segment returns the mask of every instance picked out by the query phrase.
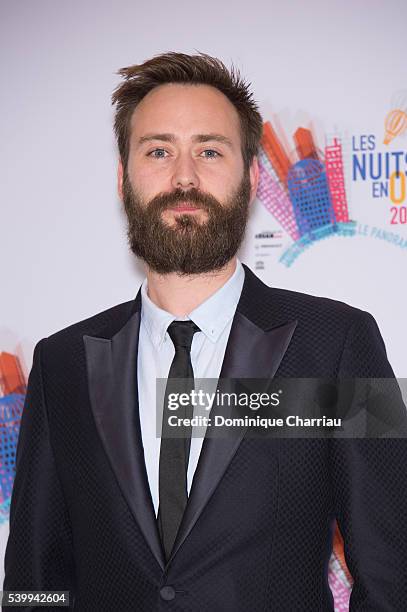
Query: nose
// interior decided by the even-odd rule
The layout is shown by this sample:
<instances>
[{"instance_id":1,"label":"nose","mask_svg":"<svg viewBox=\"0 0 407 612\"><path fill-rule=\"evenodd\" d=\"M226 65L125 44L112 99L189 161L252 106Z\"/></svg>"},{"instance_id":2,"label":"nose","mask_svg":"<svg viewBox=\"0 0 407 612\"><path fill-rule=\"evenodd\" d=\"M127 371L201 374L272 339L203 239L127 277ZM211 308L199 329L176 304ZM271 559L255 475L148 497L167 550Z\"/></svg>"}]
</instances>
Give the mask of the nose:
<instances>
[{"instance_id":1,"label":"nose","mask_svg":"<svg viewBox=\"0 0 407 612\"><path fill-rule=\"evenodd\" d=\"M180 154L176 161L172 178L172 187L175 189L179 188L183 190L191 188L199 188L199 180L193 160L189 154Z\"/></svg>"}]
</instances>

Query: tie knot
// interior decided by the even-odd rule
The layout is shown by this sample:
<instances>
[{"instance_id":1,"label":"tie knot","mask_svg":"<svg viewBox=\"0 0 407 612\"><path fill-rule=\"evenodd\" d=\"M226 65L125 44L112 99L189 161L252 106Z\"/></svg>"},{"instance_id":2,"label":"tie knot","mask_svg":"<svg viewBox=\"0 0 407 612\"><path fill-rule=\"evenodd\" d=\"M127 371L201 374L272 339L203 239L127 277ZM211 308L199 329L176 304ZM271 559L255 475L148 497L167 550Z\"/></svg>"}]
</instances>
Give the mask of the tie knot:
<instances>
[{"instance_id":1,"label":"tie knot","mask_svg":"<svg viewBox=\"0 0 407 612\"><path fill-rule=\"evenodd\" d=\"M192 342L193 336L195 332L200 331L200 329L192 320L182 321L174 320L169 326L167 330L170 336L176 350L179 348L185 348L190 351Z\"/></svg>"}]
</instances>

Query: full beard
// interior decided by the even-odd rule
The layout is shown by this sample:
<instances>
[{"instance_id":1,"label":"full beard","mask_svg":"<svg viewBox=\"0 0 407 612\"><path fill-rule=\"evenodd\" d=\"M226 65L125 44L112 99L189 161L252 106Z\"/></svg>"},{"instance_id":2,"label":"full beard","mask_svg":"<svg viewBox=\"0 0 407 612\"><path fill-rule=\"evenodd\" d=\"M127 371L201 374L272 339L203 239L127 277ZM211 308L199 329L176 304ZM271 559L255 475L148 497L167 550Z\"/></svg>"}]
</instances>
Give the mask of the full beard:
<instances>
[{"instance_id":1,"label":"full beard","mask_svg":"<svg viewBox=\"0 0 407 612\"><path fill-rule=\"evenodd\" d=\"M177 190L173 192L160 194L147 203L143 203L131 186L127 171L123 180L123 201L128 221L127 237L131 251L140 258L153 270L160 274L177 273L181 275L199 274L218 270L223 268L237 252L243 240L248 218L250 191L250 180L249 173L246 169L237 190L222 204L210 194L201 192L193 187L187 191ZM161 219L161 213L168 208L186 201L205 210L207 214L207 220L200 221L194 217L195 213L187 214L178 213L174 218L174 224L171 226Z\"/></svg>"}]
</instances>

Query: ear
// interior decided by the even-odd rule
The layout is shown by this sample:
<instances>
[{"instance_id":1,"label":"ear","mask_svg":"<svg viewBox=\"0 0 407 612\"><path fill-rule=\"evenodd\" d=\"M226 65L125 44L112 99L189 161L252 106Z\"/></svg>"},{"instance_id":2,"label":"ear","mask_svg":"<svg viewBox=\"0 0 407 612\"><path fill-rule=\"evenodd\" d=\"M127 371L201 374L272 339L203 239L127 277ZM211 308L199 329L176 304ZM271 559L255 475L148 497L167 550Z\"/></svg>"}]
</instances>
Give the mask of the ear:
<instances>
[{"instance_id":1,"label":"ear","mask_svg":"<svg viewBox=\"0 0 407 612\"><path fill-rule=\"evenodd\" d=\"M123 164L121 159L119 159L117 173L117 184L118 194L121 201L123 201Z\"/></svg>"},{"instance_id":2,"label":"ear","mask_svg":"<svg viewBox=\"0 0 407 612\"><path fill-rule=\"evenodd\" d=\"M257 156L254 156L251 163L249 170L250 182L251 186L250 195L250 199L249 203L252 205L256 197L257 190L259 181L259 171L258 160Z\"/></svg>"}]
</instances>

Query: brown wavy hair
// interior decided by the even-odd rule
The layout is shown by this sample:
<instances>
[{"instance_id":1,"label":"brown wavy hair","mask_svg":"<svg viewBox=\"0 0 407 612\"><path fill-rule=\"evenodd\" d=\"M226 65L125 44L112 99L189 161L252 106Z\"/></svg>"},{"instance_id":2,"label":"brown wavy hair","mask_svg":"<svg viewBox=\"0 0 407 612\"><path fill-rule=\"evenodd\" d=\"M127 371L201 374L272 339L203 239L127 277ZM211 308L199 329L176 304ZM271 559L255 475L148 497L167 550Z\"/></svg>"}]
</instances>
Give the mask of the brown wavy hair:
<instances>
[{"instance_id":1,"label":"brown wavy hair","mask_svg":"<svg viewBox=\"0 0 407 612\"><path fill-rule=\"evenodd\" d=\"M169 52L155 56L141 64L130 66L117 71L125 80L114 90L112 97L112 104L116 106L114 126L120 157L125 168L127 167L132 114L139 103L147 94L157 86L169 83L190 84L203 84L215 87L225 95L237 110L240 119L242 150L242 154L246 170L250 165L254 156L257 155L262 132L262 118L250 88L251 83L245 82L240 73L233 65L229 71L222 61L207 54L190 55L177 52Z\"/></svg>"}]
</instances>

